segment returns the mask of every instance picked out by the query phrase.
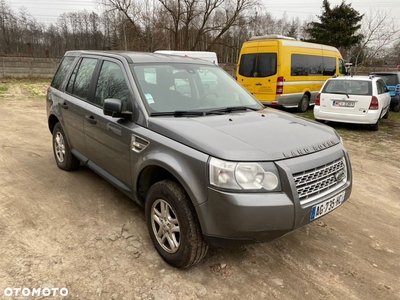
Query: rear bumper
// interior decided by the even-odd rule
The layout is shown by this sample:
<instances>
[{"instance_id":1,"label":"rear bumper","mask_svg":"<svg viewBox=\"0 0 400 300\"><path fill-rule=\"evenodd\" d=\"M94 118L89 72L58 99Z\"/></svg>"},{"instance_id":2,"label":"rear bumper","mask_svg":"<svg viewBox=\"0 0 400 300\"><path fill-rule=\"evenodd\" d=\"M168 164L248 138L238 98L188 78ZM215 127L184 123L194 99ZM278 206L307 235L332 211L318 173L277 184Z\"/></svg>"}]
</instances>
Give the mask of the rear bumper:
<instances>
[{"instance_id":1,"label":"rear bumper","mask_svg":"<svg viewBox=\"0 0 400 300\"><path fill-rule=\"evenodd\" d=\"M315 119L329 121L346 123L361 124L375 124L381 116L381 110L370 110L364 114L360 115L329 112L321 111L319 106L314 106L314 115Z\"/></svg>"}]
</instances>

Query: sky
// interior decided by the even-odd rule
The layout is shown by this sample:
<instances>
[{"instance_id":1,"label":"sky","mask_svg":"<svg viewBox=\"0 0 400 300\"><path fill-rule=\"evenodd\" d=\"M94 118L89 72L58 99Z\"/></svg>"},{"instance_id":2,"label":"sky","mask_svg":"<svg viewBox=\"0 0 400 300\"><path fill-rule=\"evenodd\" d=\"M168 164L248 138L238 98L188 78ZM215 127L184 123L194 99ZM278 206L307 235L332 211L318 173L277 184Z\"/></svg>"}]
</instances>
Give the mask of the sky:
<instances>
[{"instance_id":1,"label":"sky","mask_svg":"<svg viewBox=\"0 0 400 300\"><path fill-rule=\"evenodd\" d=\"M5 0L11 4L12 9L16 12L23 6L35 17L37 21L47 23L55 23L59 15L66 12L81 11L85 9L91 12L101 13L97 8L97 0ZM322 0L260 0L265 6L267 11L271 13L274 18L282 18L285 12L289 20L298 17L302 21L316 21L316 15L321 15ZM346 4L351 4L354 9L366 15L371 15L371 9L378 9L382 11L386 11L390 13L392 17L396 17L400 27L400 0L346 0ZM343 0L330 0L331 7L340 4Z\"/></svg>"}]
</instances>

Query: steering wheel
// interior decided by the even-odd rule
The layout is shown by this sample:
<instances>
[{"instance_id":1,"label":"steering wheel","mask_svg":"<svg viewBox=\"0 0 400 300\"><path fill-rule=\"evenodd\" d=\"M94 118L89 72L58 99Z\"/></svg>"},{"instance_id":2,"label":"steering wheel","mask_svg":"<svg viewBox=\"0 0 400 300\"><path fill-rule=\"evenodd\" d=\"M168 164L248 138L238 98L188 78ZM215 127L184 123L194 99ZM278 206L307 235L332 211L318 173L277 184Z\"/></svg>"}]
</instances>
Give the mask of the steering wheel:
<instances>
[{"instance_id":1,"label":"steering wheel","mask_svg":"<svg viewBox=\"0 0 400 300\"><path fill-rule=\"evenodd\" d=\"M195 102L194 104L197 108L203 106L205 106L201 104L206 104L219 97L219 95L215 92L208 92L210 93L206 93L198 98ZM211 95L216 96L211 99L206 97L210 96Z\"/></svg>"}]
</instances>

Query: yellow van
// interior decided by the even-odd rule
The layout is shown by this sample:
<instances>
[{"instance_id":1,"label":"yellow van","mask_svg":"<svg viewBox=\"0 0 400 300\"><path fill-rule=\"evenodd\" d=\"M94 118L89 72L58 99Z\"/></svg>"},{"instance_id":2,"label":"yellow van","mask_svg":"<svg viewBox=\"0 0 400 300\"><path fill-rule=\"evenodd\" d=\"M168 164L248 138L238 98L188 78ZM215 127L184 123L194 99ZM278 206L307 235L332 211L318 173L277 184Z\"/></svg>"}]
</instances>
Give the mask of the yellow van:
<instances>
[{"instance_id":1,"label":"yellow van","mask_svg":"<svg viewBox=\"0 0 400 300\"><path fill-rule=\"evenodd\" d=\"M242 46L236 72L236 80L251 93L262 103L266 105L281 106L289 108L296 107L302 112L306 111L310 105L314 105L316 96L323 84L329 77L342 75L346 74L344 62L340 53L335 47L324 45L299 41L292 38L278 35L254 36Z\"/></svg>"}]
</instances>

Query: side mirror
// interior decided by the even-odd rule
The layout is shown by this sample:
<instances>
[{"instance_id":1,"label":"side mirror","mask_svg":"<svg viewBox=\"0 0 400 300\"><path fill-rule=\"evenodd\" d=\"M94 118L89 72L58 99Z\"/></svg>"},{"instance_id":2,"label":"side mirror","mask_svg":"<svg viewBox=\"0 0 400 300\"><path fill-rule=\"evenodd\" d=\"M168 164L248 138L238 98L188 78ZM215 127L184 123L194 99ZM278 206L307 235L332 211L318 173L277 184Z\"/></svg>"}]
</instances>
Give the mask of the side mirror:
<instances>
[{"instance_id":1,"label":"side mirror","mask_svg":"<svg viewBox=\"0 0 400 300\"><path fill-rule=\"evenodd\" d=\"M103 111L104 115L107 115L116 118L125 118L132 115L132 113L128 111L124 111L123 108L124 104L122 100L118 99L114 99L110 98L111 99L105 99L104 102L103 107Z\"/></svg>"}]
</instances>

